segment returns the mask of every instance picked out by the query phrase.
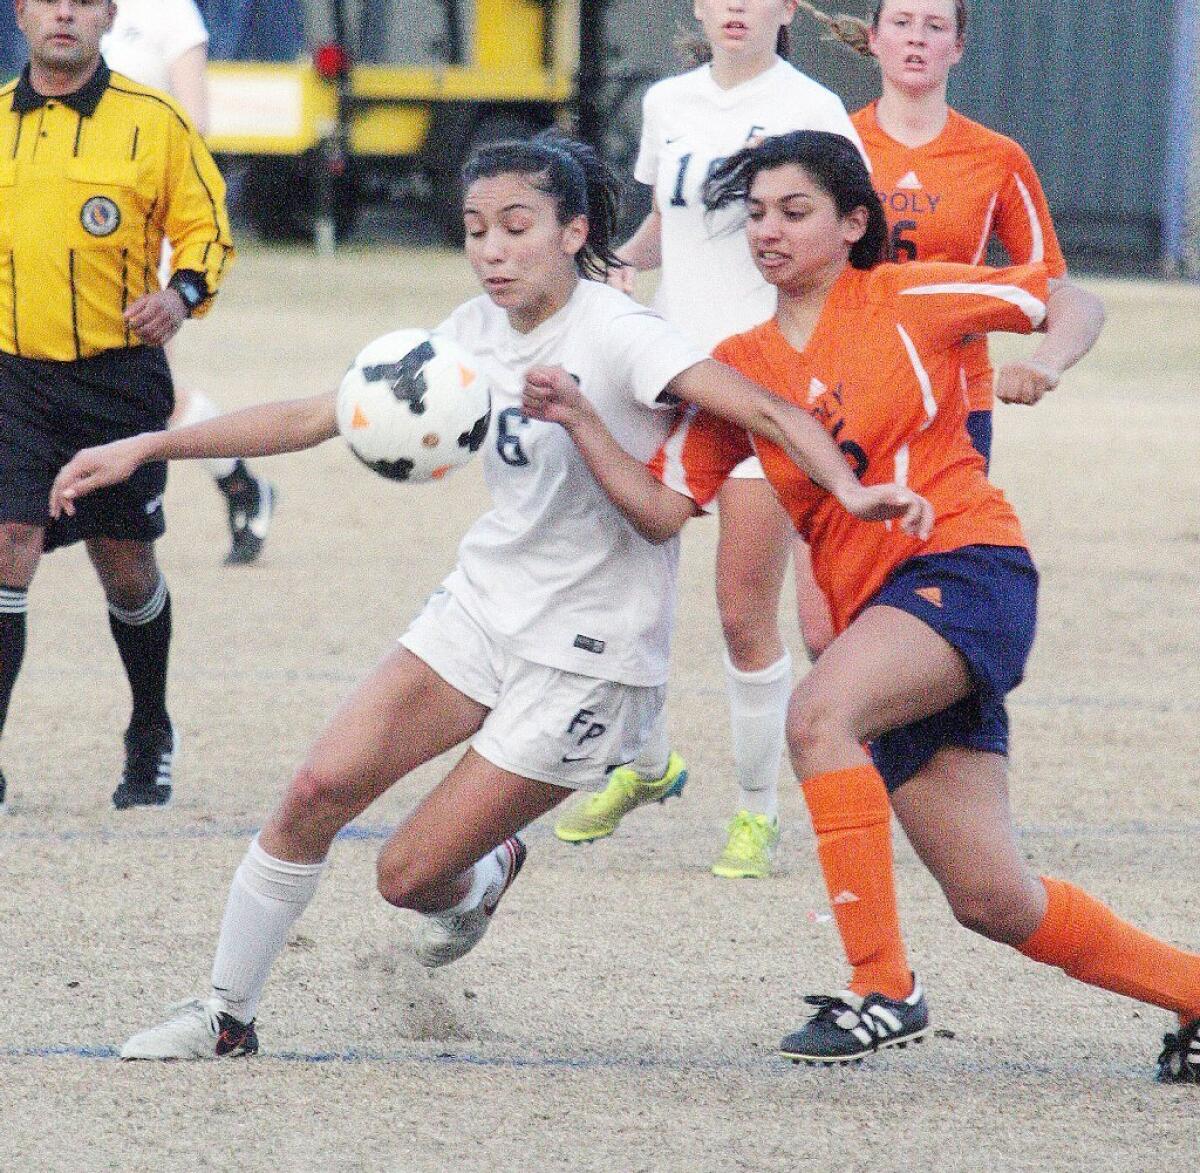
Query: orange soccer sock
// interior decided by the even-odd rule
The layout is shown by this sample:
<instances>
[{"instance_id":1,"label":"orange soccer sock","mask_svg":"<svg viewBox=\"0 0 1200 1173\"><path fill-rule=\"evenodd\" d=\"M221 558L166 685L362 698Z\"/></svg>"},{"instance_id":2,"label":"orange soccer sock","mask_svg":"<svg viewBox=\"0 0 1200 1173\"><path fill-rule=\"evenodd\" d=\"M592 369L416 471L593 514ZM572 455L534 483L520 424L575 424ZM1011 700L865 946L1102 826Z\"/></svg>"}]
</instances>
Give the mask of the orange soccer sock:
<instances>
[{"instance_id":1,"label":"orange soccer sock","mask_svg":"<svg viewBox=\"0 0 1200 1173\"><path fill-rule=\"evenodd\" d=\"M913 983L900 930L894 880L889 802L882 778L873 767L867 765L811 776L802 785L817 840L818 855L835 919L853 973L850 988L861 997L876 991L892 998L904 998L912 991Z\"/></svg>"},{"instance_id":2,"label":"orange soccer sock","mask_svg":"<svg viewBox=\"0 0 1200 1173\"><path fill-rule=\"evenodd\" d=\"M1033 960L1058 967L1077 980L1173 1011L1186 1023L1200 1016L1200 956L1171 946L1119 918L1111 909L1073 884L1045 877L1041 878L1048 896L1047 910L1039 928L1017 949Z\"/></svg>"}]
</instances>

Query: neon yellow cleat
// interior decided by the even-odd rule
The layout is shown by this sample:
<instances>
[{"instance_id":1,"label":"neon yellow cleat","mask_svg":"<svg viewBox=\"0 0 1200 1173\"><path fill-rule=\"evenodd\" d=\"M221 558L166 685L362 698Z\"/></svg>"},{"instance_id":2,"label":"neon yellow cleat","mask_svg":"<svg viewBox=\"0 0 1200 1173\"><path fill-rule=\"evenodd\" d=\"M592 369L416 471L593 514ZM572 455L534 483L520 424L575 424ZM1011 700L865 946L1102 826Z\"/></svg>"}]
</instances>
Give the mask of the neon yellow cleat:
<instances>
[{"instance_id":1,"label":"neon yellow cleat","mask_svg":"<svg viewBox=\"0 0 1200 1173\"><path fill-rule=\"evenodd\" d=\"M587 796L567 810L555 826L555 835L562 841L575 844L589 842L612 835L625 815L643 804L680 796L689 774L684 760L672 750L664 776L657 779L643 779L629 766L618 767L611 772L608 783L603 791Z\"/></svg>"},{"instance_id":2,"label":"neon yellow cleat","mask_svg":"<svg viewBox=\"0 0 1200 1173\"><path fill-rule=\"evenodd\" d=\"M712 867L712 873L718 877L736 879L760 879L768 877L772 874L775 850L780 836L778 819L770 819L765 815L742 810L737 812L728 825L728 840L725 848Z\"/></svg>"}]
</instances>

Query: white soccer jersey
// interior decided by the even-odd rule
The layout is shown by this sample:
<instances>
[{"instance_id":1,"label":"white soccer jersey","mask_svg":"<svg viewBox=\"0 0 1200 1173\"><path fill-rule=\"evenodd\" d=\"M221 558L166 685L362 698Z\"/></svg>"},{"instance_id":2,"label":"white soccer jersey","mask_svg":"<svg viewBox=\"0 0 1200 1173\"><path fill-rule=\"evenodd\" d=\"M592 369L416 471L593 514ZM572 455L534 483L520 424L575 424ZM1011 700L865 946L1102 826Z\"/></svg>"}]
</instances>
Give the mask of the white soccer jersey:
<instances>
[{"instance_id":1,"label":"white soccer jersey","mask_svg":"<svg viewBox=\"0 0 1200 1173\"><path fill-rule=\"evenodd\" d=\"M169 67L187 52L209 40L203 19L193 0L119 0L113 28L102 40L102 53L110 68L144 85L170 92Z\"/></svg>"},{"instance_id":2,"label":"white soccer jersey","mask_svg":"<svg viewBox=\"0 0 1200 1173\"><path fill-rule=\"evenodd\" d=\"M654 307L707 351L718 342L770 318L775 310L775 291L756 270L741 226L741 211L727 209L718 216L707 217L700 197L702 185L716 164L755 138L806 129L840 133L862 145L838 96L781 59L773 67L749 81L725 91L714 82L709 65L658 82L647 91L643 104L643 129L634 178L653 187L662 217L662 270Z\"/></svg>"},{"instance_id":3,"label":"white soccer jersey","mask_svg":"<svg viewBox=\"0 0 1200 1173\"><path fill-rule=\"evenodd\" d=\"M658 685L666 681L678 558L678 539L656 546L638 535L597 483L562 426L526 419L519 406L525 372L534 365L561 366L573 375L620 445L642 462L648 461L667 435L676 413L657 400L669 381L707 356L654 312L604 284L582 279L565 307L527 335L514 332L504 312L483 295L461 306L437 329L471 352L491 382L493 414L482 460L494 507L473 525L460 544L457 566L442 585L515 654L542 665L629 685Z\"/></svg>"}]
</instances>

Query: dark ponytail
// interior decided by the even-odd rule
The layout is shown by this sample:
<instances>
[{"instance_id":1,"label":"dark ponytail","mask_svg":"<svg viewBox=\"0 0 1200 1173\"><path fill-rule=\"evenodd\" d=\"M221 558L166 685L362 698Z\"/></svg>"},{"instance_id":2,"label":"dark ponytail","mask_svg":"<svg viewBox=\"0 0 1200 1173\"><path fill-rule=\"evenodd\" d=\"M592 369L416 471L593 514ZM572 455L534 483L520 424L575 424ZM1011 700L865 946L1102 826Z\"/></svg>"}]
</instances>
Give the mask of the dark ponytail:
<instances>
[{"instance_id":1,"label":"dark ponytail","mask_svg":"<svg viewBox=\"0 0 1200 1173\"><path fill-rule=\"evenodd\" d=\"M584 216L588 222L588 237L574 259L581 275L603 280L609 269L622 267L614 252L620 192L620 183L615 173L591 146L554 129L541 132L529 140L513 140L487 144L476 150L463 167L462 176L464 190L477 180L504 174L516 174L527 178L535 188L556 200L559 223L565 225L578 216Z\"/></svg>"},{"instance_id":2,"label":"dark ponytail","mask_svg":"<svg viewBox=\"0 0 1200 1173\"><path fill-rule=\"evenodd\" d=\"M856 269L869 269L883 259L888 236L885 214L862 157L855 145L842 135L818 131L796 131L764 139L755 146L744 148L721 163L703 186L703 200L710 213L732 205L745 205L755 178L759 173L790 165L798 166L832 199L839 216L846 216L860 206L867 208L868 218L865 235L850 248L849 262Z\"/></svg>"}]
</instances>

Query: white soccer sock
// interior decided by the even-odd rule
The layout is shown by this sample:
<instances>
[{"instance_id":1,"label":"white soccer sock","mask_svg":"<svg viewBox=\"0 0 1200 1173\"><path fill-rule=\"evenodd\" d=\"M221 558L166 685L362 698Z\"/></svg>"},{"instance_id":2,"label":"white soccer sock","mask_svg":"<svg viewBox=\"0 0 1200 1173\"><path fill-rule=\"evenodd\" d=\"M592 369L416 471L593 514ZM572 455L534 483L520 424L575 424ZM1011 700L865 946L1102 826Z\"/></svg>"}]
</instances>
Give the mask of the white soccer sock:
<instances>
[{"instance_id":1,"label":"white soccer sock","mask_svg":"<svg viewBox=\"0 0 1200 1173\"><path fill-rule=\"evenodd\" d=\"M501 861L501 852L506 850L502 845L488 853L473 865L471 885L467 893L460 902L445 910L430 915L449 915L460 914L471 910L478 906L491 886L502 883L504 878L504 867Z\"/></svg>"},{"instance_id":2,"label":"white soccer sock","mask_svg":"<svg viewBox=\"0 0 1200 1173\"><path fill-rule=\"evenodd\" d=\"M785 747L785 730L787 709L792 689L792 659L786 651L782 658L765 669L747 672L737 669L725 654L725 665L730 711L731 736L736 775L740 790L739 808L774 819L778 817L778 778Z\"/></svg>"},{"instance_id":3,"label":"white soccer sock","mask_svg":"<svg viewBox=\"0 0 1200 1173\"><path fill-rule=\"evenodd\" d=\"M637 756L631 765L636 774L644 780L657 780L664 776L668 768L670 753L670 745L666 724L666 710L664 705L642 745Z\"/></svg>"},{"instance_id":4,"label":"white soccer sock","mask_svg":"<svg viewBox=\"0 0 1200 1173\"><path fill-rule=\"evenodd\" d=\"M170 427L175 428L206 421L219 417L222 413L215 403L201 392L191 392L190 397L182 413L172 421ZM215 480L230 475L236 467L236 460L231 458L206 458L200 462Z\"/></svg>"},{"instance_id":5,"label":"white soccer sock","mask_svg":"<svg viewBox=\"0 0 1200 1173\"><path fill-rule=\"evenodd\" d=\"M221 927L211 978L213 993L225 1002L232 1016L242 1022L252 1021L271 966L287 940L288 933L315 894L325 863L305 864L276 859L262 849L256 836L234 875Z\"/></svg>"}]
</instances>

